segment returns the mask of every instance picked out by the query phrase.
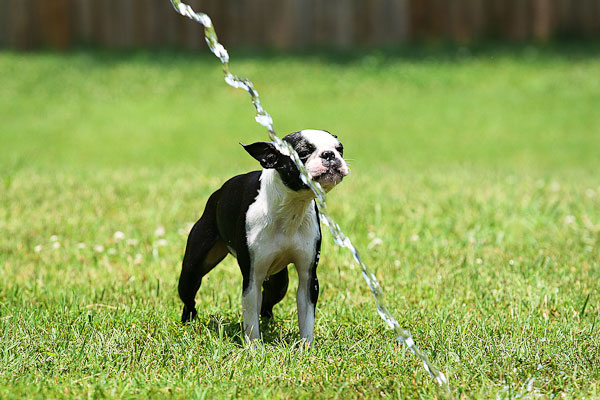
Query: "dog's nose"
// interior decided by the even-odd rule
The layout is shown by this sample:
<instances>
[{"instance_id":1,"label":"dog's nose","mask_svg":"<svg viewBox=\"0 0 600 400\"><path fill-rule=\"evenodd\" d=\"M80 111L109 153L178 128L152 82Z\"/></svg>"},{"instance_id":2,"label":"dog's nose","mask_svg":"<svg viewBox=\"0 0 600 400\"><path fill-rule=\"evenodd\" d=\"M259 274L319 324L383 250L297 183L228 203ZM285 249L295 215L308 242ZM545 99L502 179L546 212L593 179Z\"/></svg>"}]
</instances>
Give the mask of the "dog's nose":
<instances>
[{"instance_id":1,"label":"dog's nose","mask_svg":"<svg viewBox=\"0 0 600 400\"><path fill-rule=\"evenodd\" d=\"M334 159L335 159L335 153L332 151L325 151L321 153L320 157L325 160L330 161Z\"/></svg>"}]
</instances>

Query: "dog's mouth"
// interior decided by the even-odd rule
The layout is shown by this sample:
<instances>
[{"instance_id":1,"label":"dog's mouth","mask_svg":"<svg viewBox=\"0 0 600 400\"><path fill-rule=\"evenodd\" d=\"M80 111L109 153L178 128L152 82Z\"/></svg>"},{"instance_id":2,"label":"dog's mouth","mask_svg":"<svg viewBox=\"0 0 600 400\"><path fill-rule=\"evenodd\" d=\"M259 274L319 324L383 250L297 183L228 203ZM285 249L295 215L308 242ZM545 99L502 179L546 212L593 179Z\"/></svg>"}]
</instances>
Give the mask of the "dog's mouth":
<instances>
[{"instance_id":1,"label":"dog's mouth","mask_svg":"<svg viewBox=\"0 0 600 400\"><path fill-rule=\"evenodd\" d=\"M330 166L325 170L312 178L319 183L324 189L330 189L342 182L343 179L346 174L341 171L339 167L335 166Z\"/></svg>"}]
</instances>

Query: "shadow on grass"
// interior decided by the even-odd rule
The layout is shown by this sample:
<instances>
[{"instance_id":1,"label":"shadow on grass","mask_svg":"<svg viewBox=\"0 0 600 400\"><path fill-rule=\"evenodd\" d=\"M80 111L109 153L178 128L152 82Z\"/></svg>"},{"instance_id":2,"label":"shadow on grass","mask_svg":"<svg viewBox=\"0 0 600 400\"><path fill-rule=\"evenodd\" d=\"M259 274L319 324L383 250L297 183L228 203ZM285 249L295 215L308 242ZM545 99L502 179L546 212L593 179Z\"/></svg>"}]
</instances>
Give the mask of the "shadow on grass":
<instances>
[{"instance_id":1,"label":"shadow on grass","mask_svg":"<svg viewBox=\"0 0 600 400\"><path fill-rule=\"evenodd\" d=\"M213 336L228 341L242 348L245 344L242 321L234 316L209 315L204 318L196 320L196 324L200 324L210 331ZM289 346L298 342L299 338L296 331L289 331L283 327L283 321L275 317L273 318L260 318L260 327L263 343L273 345L278 345L283 344Z\"/></svg>"}]
</instances>

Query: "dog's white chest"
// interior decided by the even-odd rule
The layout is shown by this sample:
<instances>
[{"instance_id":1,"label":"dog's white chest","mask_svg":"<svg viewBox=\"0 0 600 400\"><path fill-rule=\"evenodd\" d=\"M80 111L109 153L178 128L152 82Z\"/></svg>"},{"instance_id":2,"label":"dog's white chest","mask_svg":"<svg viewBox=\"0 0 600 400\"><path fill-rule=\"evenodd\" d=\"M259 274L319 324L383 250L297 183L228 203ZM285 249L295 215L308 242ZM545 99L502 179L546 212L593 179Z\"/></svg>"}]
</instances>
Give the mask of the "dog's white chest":
<instances>
[{"instance_id":1,"label":"dog's white chest","mask_svg":"<svg viewBox=\"0 0 600 400\"><path fill-rule=\"evenodd\" d=\"M316 255L316 241L320 235L317 217L313 200L304 196L300 197L296 194L287 192L278 182L272 182L273 177L269 170L264 170L261 179L261 187L254 203L249 207L246 217L247 242L253 271L253 275L267 277L280 271L290 263L294 263L297 268L304 268L312 264Z\"/></svg>"}]
</instances>

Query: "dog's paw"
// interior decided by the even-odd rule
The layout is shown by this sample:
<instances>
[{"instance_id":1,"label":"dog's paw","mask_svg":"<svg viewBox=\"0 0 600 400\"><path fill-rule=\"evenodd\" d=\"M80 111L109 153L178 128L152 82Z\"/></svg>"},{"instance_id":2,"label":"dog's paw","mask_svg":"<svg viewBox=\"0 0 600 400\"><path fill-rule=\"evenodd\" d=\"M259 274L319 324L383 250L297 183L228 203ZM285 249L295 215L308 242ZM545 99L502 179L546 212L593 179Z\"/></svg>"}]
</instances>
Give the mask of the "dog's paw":
<instances>
[{"instance_id":1,"label":"dog's paw","mask_svg":"<svg viewBox=\"0 0 600 400\"><path fill-rule=\"evenodd\" d=\"M261 318L268 319L272 319L273 317L273 312L272 307L270 308L263 307L261 310L260 314Z\"/></svg>"},{"instance_id":2,"label":"dog's paw","mask_svg":"<svg viewBox=\"0 0 600 400\"><path fill-rule=\"evenodd\" d=\"M197 310L192 306L193 307L184 306L183 309L181 320L182 323L186 323L189 322L194 319L197 315Z\"/></svg>"}]
</instances>

